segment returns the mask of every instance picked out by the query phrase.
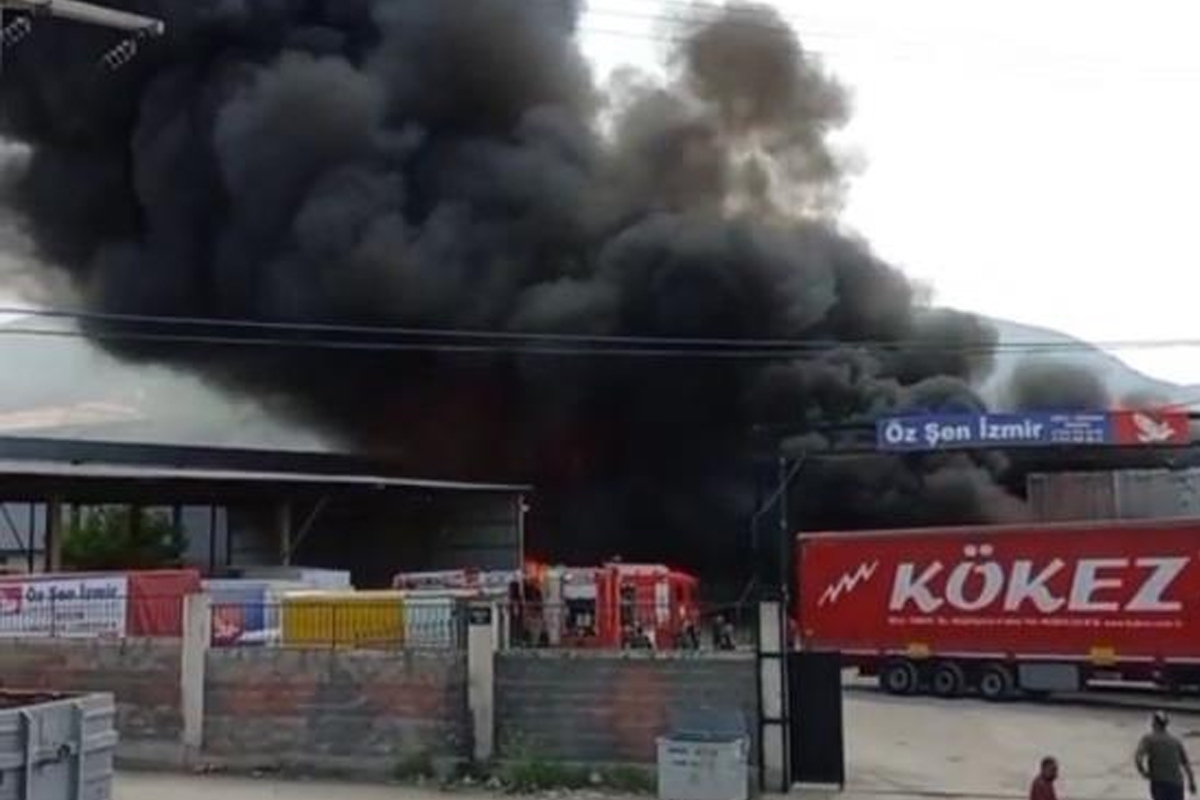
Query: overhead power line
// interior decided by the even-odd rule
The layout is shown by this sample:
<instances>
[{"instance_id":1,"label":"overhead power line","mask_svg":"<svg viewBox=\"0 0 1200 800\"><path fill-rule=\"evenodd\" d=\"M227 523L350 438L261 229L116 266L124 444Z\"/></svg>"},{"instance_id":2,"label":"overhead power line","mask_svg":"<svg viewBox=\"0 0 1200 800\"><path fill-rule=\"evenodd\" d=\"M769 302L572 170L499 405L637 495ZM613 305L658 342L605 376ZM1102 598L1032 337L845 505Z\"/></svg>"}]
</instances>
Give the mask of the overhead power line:
<instances>
[{"instance_id":1,"label":"overhead power line","mask_svg":"<svg viewBox=\"0 0 1200 800\"><path fill-rule=\"evenodd\" d=\"M718 359L781 359L819 356L840 349L860 350L911 355L1059 355L1100 350L1200 349L1200 339L1121 340L1089 343L1080 341L1038 341L958 344L907 340L844 340L827 337L803 339L611 335L344 324L323 322L289 322L211 317L128 314L57 309L28 309L0 306L0 315L87 324L87 330L42 327L18 320L0 328L0 335L132 341L200 345L273 347L371 351L471 353L502 353L577 356Z\"/></svg>"},{"instance_id":2,"label":"overhead power line","mask_svg":"<svg viewBox=\"0 0 1200 800\"><path fill-rule=\"evenodd\" d=\"M1082 79L1101 79L1114 72L1124 77L1134 76L1141 80L1200 80L1200 68L1185 65L1118 62L1106 54L1072 54L1035 51L1038 55L1014 53L1011 58L990 61L973 58L974 62L990 71L999 70L1016 75L1072 77ZM801 33L799 39L805 54L835 66L840 59L862 55L872 60L907 64L916 62L942 59L961 60L962 54L969 52L978 55L978 49L944 47L929 43L915 43L864 41L852 47L844 46L853 42L849 39L841 45L826 41L815 47L809 45L812 38ZM685 33L658 32L651 30L622 29L584 23L577 29L579 33L626 40L639 40L654 44L674 46L687 43L691 38Z\"/></svg>"},{"instance_id":3,"label":"overhead power line","mask_svg":"<svg viewBox=\"0 0 1200 800\"><path fill-rule=\"evenodd\" d=\"M816 357L836 350L869 351L917 356L922 355L1000 356L1005 355L1053 355L1094 349L1086 346L1051 345L1046 347L1016 349L1003 346L969 345L925 345L907 342L862 342L838 340L813 341L786 347L771 348L755 347L751 341L744 347L716 347L674 346L675 340L666 340L664 346L638 345L577 345L535 341L456 342L452 341L401 341L278 336L156 332L134 330L100 329L87 331L8 326L0 328L0 335L168 344L374 352L399 352L465 354L501 354L541 356L600 357L711 360L797 360ZM1200 340L1169 343L1173 347L1200 348ZM1167 343L1138 343L1156 346Z\"/></svg>"},{"instance_id":4,"label":"overhead power line","mask_svg":"<svg viewBox=\"0 0 1200 800\"><path fill-rule=\"evenodd\" d=\"M1147 78L1200 79L1200 69L1176 64L1139 64L1128 61L1129 50L1127 46L1109 51L1066 51L967 30L952 39L923 37L896 37L892 31L869 34L815 28L794 17L783 16L776 20L710 3L691 4L682 0L674 3L658 2L663 11L623 8L592 4L576 29L578 33L629 40L641 40L657 44L676 45L688 42L692 29L728 17L735 25L797 39L806 54L829 61L835 61L852 53L868 53L871 59L909 63L927 57L951 56L965 52L977 53L980 48L1013 56L996 66L1015 73L1039 75L1064 74L1086 77L1116 70L1123 75L1135 74ZM645 22L651 29L619 26L622 20Z\"/></svg>"}]
</instances>

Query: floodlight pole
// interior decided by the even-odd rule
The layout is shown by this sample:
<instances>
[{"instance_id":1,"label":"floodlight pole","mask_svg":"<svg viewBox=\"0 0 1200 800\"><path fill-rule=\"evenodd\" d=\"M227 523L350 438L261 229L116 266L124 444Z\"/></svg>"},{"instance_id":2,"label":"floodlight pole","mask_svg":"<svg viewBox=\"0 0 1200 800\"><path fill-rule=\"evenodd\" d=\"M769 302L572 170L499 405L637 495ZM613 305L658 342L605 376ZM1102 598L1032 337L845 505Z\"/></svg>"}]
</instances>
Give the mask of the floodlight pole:
<instances>
[{"instance_id":1,"label":"floodlight pole","mask_svg":"<svg viewBox=\"0 0 1200 800\"><path fill-rule=\"evenodd\" d=\"M138 52L138 43L141 39L161 37L166 31L165 22L160 19L111 8L82 0L0 0L0 71L2 71L4 49L15 45L31 33L38 19L44 17L76 22L124 32L130 34L101 57L101 64L109 69L117 69L130 61ZM22 13L6 25L5 11Z\"/></svg>"}]
</instances>

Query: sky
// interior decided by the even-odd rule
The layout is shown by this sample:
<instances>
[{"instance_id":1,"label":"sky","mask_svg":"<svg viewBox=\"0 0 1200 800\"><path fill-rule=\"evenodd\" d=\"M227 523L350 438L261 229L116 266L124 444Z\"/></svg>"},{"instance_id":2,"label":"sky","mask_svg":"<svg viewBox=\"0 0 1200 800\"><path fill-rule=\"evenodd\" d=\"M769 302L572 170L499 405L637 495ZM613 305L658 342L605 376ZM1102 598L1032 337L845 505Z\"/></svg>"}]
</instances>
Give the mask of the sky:
<instances>
[{"instance_id":1,"label":"sky","mask_svg":"<svg viewBox=\"0 0 1200 800\"><path fill-rule=\"evenodd\" d=\"M937 303L1050 328L1096 342L1200 339L1198 226L1193 221L1200 181L1200 54L1193 40L1200 23L1200 5L1186 0L858 0L775 0L802 40L851 91L856 113L837 141L863 165L851 181L843 223L869 238L878 253L933 287ZM591 0L581 37L600 77L622 64L659 69L667 18L690 13L683 0ZM1200 347L1117 349L1117 356L1150 375L1181 383L1200 383Z\"/></svg>"},{"instance_id":2,"label":"sky","mask_svg":"<svg viewBox=\"0 0 1200 800\"><path fill-rule=\"evenodd\" d=\"M936 303L1062 331L1094 342L1200 339L1196 302L1200 248L1192 219L1200 175L1200 50L1192 41L1200 23L1200 5L1184 0L792 0L773 0L806 44L851 91L856 113L837 141L860 166L850 183L843 223L869 239L879 254L933 287ZM591 0L580 38L601 79L621 64L659 70L671 34L669 20L689 13L688 0ZM1148 374L1180 383L1200 383L1200 347L1116 349L1117 355ZM11 301L0 286L0 306Z\"/></svg>"}]
</instances>

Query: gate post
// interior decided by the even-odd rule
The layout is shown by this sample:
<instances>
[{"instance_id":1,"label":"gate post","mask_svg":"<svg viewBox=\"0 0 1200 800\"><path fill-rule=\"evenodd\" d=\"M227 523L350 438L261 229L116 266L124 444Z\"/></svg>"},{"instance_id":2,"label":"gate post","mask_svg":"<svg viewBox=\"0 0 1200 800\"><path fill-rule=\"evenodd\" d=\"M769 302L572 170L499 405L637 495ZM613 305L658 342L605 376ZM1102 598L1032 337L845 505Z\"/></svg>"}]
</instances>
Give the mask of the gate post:
<instances>
[{"instance_id":1,"label":"gate post","mask_svg":"<svg viewBox=\"0 0 1200 800\"><path fill-rule=\"evenodd\" d=\"M181 683L181 702L183 721L182 745L185 765L191 765L199 759L203 751L204 736L206 661L211 642L212 609L210 596L204 593L188 595L184 597L180 679Z\"/></svg>"},{"instance_id":2,"label":"gate post","mask_svg":"<svg viewBox=\"0 0 1200 800\"><path fill-rule=\"evenodd\" d=\"M785 793L791 790L788 763L789 750L788 735L787 661L786 610L783 602L777 599L765 599L759 603L756 643L757 656L759 723L759 765L761 786L764 792Z\"/></svg>"},{"instance_id":3,"label":"gate post","mask_svg":"<svg viewBox=\"0 0 1200 800\"><path fill-rule=\"evenodd\" d=\"M494 746L494 676L496 643L496 607L489 604L473 604L468 607L467 654L468 684L468 705L472 722L473 742L472 758L477 762L486 762L492 758Z\"/></svg>"}]
</instances>

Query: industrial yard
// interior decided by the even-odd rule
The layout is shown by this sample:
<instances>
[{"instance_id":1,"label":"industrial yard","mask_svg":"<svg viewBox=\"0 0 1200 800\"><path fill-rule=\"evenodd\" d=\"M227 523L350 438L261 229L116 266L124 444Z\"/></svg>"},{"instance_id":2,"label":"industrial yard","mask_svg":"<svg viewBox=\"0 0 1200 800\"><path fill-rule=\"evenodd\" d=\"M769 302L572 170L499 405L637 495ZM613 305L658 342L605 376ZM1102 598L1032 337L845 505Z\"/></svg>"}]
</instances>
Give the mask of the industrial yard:
<instances>
[{"instance_id":1,"label":"industrial yard","mask_svg":"<svg viewBox=\"0 0 1200 800\"><path fill-rule=\"evenodd\" d=\"M746 800L750 797L1131 800L1196 782L1179 746L1199 748L1200 656L1200 381L1187 189L1200 181L1197 116L1171 119L1183 91L1153 92L1131 78L1161 53L1190 53L1195 19L1138 14L1005 12L954 18L965 4L827 0L743 0L641 0L635 15L607 0L238 0L0 0L0 798L93 799L487 800L505 793L583 800L657 794L666 800Z\"/></svg>"}]
</instances>

